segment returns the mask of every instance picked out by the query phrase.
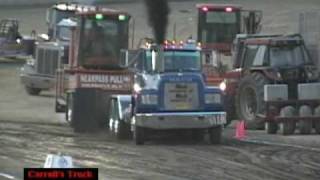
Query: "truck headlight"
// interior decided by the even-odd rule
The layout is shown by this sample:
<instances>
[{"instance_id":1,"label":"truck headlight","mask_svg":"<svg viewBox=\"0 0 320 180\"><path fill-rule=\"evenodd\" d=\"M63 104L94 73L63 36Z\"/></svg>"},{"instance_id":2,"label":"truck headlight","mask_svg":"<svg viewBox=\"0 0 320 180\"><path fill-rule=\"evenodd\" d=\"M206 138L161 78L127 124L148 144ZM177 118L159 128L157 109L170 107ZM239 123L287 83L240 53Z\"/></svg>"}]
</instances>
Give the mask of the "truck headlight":
<instances>
[{"instance_id":1,"label":"truck headlight","mask_svg":"<svg viewBox=\"0 0 320 180\"><path fill-rule=\"evenodd\" d=\"M27 60L26 61L27 65L34 66L35 64L35 60L33 59L29 59Z\"/></svg>"},{"instance_id":2,"label":"truck headlight","mask_svg":"<svg viewBox=\"0 0 320 180\"><path fill-rule=\"evenodd\" d=\"M219 84L219 87L221 91L225 91L226 89L226 83L227 82L223 81Z\"/></svg>"},{"instance_id":3,"label":"truck headlight","mask_svg":"<svg viewBox=\"0 0 320 180\"><path fill-rule=\"evenodd\" d=\"M153 94L148 94L144 95L141 95L141 103L147 105L154 105L158 104L158 96Z\"/></svg>"},{"instance_id":4,"label":"truck headlight","mask_svg":"<svg viewBox=\"0 0 320 180\"><path fill-rule=\"evenodd\" d=\"M221 102L221 94L205 94L205 103L208 104L220 104Z\"/></svg>"},{"instance_id":5,"label":"truck headlight","mask_svg":"<svg viewBox=\"0 0 320 180\"><path fill-rule=\"evenodd\" d=\"M135 83L133 87L134 91L137 93L139 93L142 89L140 85L136 83Z\"/></svg>"},{"instance_id":6,"label":"truck headlight","mask_svg":"<svg viewBox=\"0 0 320 180\"><path fill-rule=\"evenodd\" d=\"M21 42L22 42L20 38L17 38L16 41L17 44L21 44Z\"/></svg>"}]
</instances>

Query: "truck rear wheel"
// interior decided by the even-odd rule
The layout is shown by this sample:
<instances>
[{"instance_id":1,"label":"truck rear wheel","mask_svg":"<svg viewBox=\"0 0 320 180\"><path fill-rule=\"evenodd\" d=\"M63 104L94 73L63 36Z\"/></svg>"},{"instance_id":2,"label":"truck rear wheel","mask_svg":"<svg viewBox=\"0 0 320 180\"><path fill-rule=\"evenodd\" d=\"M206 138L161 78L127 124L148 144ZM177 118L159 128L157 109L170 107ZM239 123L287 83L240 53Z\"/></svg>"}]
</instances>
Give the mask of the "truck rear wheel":
<instances>
[{"instance_id":1,"label":"truck rear wheel","mask_svg":"<svg viewBox=\"0 0 320 180\"><path fill-rule=\"evenodd\" d=\"M279 129L282 135L289 135L294 133L296 125L295 121L284 121L279 124ZM291 106L287 106L287 107L282 108L280 112L280 117L292 117L296 114L295 112L295 108Z\"/></svg>"},{"instance_id":2,"label":"truck rear wheel","mask_svg":"<svg viewBox=\"0 0 320 180\"><path fill-rule=\"evenodd\" d=\"M209 140L211 144L219 144L221 143L222 135L222 126L218 126L216 127L210 128L209 131Z\"/></svg>"},{"instance_id":3,"label":"truck rear wheel","mask_svg":"<svg viewBox=\"0 0 320 180\"><path fill-rule=\"evenodd\" d=\"M316 131L316 133L320 134L320 121L319 120L315 120L314 122L314 126ZM318 106L314 111L314 115L319 117L320 115L320 106Z\"/></svg>"},{"instance_id":4,"label":"truck rear wheel","mask_svg":"<svg viewBox=\"0 0 320 180\"><path fill-rule=\"evenodd\" d=\"M300 134L310 134L312 130L312 121L308 120L300 120L298 126L299 124L299 130ZM312 109L308 106L305 105L300 107L299 112L300 117L311 117L312 115Z\"/></svg>"},{"instance_id":5,"label":"truck rear wheel","mask_svg":"<svg viewBox=\"0 0 320 180\"><path fill-rule=\"evenodd\" d=\"M33 88L31 87L25 86L26 92L30 95L31 95L35 96L40 94L41 90L42 89L37 88Z\"/></svg>"},{"instance_id":6,"label":"truck rear wheel","mask_svg":"<svg viewBox=\"0 0 320 180\"><path fill-rule=\"evenodd\" d=\"M236 102L235 100L237 114L240 119L240 120L244 120L246 124L246 128L251 129L263 129L264 127L264 122L261 120L257 118L257 114L264 114L265 112L265 103L263 102L264 92L264 85L268 84L268 80L267 79L263 74L259 73L253 73L245 77L240 81L236 96Z\"/></svg>"},{"instance_id":7,"label":"truck rear wheel","mask_svg":"<svg viewBox=\"0 0 320 180\"><path fill-rule=\"evenodd\" d=\"M136 145L143 145L145 141L145 129L143 127L135 126L134 135L134 140Z\"/></svg>"}]
</instances>

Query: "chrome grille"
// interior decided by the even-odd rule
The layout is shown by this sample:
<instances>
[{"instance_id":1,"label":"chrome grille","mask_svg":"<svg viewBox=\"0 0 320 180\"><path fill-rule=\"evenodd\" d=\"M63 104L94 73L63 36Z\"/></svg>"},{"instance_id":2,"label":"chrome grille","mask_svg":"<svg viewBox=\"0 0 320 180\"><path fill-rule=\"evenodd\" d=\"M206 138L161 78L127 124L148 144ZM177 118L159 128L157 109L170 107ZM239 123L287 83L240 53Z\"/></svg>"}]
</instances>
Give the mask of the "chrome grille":
<instances>
[{"instance_id":1,"label":"chrome grille","mask_svg":"<svg viewBox=\"0 0 320 180\"><path fill-rule=\"evenodd\" d=\"M164 86L164 106L165 110L188 110L197 109L199 108L199 104L198 85L195 83L166 83Z\"/></svg>"},{"instance_id":2,"label":"chrome grille","mask_svg":"<svg viewBox=\"0 0 320 180\"><path fill-rule=\"evenodd\" d=\"M37 51L36 64L37 62L37 72L40 74L51 75L55 75L56 70L58 65L59 55L59 50L57 49L52 49L38 48Z\"/></svg>"}]
</instances>

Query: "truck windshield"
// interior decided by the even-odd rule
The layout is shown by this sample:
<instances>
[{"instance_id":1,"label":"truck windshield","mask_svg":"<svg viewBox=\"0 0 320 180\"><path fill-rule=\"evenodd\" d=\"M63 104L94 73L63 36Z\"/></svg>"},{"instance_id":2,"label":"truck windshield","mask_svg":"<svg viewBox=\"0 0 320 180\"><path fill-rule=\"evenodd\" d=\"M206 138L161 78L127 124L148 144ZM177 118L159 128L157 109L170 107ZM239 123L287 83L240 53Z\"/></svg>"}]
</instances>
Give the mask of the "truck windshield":
<instances>
[{"instance_id":1,"label":"truck windshield","mask_svg":"<svg viewBox=\"0 0 320 180\"><path fill-rule=\"evenodd\" d=\"M59 39L63 40L68 41L71 39L71 28L66 26L63 26L59 28Z\"/></svg>"},{"instance_id":2,"label":"truck windshield","mask_svg":"<svg viewBox=\"0 0 320 180\"><path fill-rule=\"evenodd\" d=\"M271 47L270 50L270 62L271 66L275 67L294 66L298 66L307 64L311 64L312 62L303 46L286 46L282 47Z\"/></svg>"},{"instance_id":3,"label":"truck windshield","mask_svg":"<svg viewBox=\"0 0 320 180\"><path fill-rule=\"evenodd\" d=\"M52 16L55 17L53 24L54 22L54 24L58 24L61 20L72 17L76 14L75 13L74 11L64 11L56 9L54 12L55 14Z\"/></svg>"},{"instance_id":4,"label":"truck windshield","mask_svg":"<svg viewBox=\"0 0 320 180\"><path fill-rule=\"evenodd\" d=\"M164 71L170 71L168 72L177 71L200 71L201 62L200 61L200 52L198 51L166 51L164 54Z\"/></svg>"},{"instance_id":5,"label":"truck windshield","mask_svg":"<svg viewBox=\"0 0 320 180\"><path fill-rule=\"evenodd\" d=\"M231 12L219 11L210 11L208 12L202 16L199 17L204 19L198 21L200 22L199 27L200 37L201 42L206 43L227 43L232 42L235 37L235 35L241 30L239 29L240 25L239 22L240 20L238 11Z\"/></svg>"},{"instance_id":6,"label":"truck windshield","mask_svg":"<svg viewBox=\"0 0 320 180\"><path fill-rule=\"evenodd\" d=\"M128 42L127 37L128 39L128 25L127 27L128 22L114 20L105 18L104 20L86 19L82 25L83 30L81 43L82 49L82 60L81 62L85 65L99 65L111 67L116 66L118 67L118 58L120 54L120 48L127 48Z\"/></svg>"}]
</instances>

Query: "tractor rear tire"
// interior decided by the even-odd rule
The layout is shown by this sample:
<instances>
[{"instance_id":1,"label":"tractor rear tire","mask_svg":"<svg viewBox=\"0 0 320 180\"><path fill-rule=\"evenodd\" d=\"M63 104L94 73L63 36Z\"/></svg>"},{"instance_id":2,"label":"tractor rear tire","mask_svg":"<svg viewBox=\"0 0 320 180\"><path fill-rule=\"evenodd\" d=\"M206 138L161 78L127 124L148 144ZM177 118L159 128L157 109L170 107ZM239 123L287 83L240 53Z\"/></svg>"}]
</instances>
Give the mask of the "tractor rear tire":
<instances>
[{"instance_id":1,"label":"tractor rear tire","mask_svg":"<svg viewBox=\"0 0 320 180\"><path fill-rule=\"evenodd\" d=\"M268 134L276 134L278 130L278 124L275 122L265 122L265 130L267 133Z\"/></svg>"},{"instance_id":2,"label":"tractor rear tire","mask_svg":"<svg viewBox=\"0 0 320 180\"><path fill-rule=\"evenodd\" d=\"M146 133L145 135L146 131L145 128L137 126L135 126L134 135L134 140L136 145L143 145L145 142L145 137Z\"/></svg>"},{"instance_id":3,"label":"tractor rear tire","mask_svg":"<svg viewBox=\"0 0 320 180\"><path fill-rule=\"evenodd\" d=\"M290 135L294 133L296 126L296 122L294 121L286 121L279 123L279 129L281 134L284 135ZM295 116L296 112L294 107L290 106L285 106L287 107L282 108L280 112L280 117L291 117Z\"/></svg>"},{"instance_id":4,"label":"tractor rear tire","mask_svg":"<svg viewBox=\"0 0 320 180\"><path fill-rule=\"evenodd\" d=\"M298 126L299 124L299 130L300 134L310 134L312 130L312 121L308 120L300 120ZM311 117L312 115L312 111L311 107L304 105L305 106L301 106L299 110L299 115L302 117Z\"/></svg>"},{"instance_id":5,"label":"tractor rear tire","mask_svg":"<svg viewBox=\"0 0 320 180\"><path fill-rule=\"evenodd\" d=\"M240 120L244 120L246 124L246 128L251 129L264 129L264 122L258 118L257 119L257 114L265 114L265 104L263 100L264 94L264 85L268 84L269 83L268 79L262 74L256 72L246 76L240 81L238 91L237 89L235 104L238 117Z\"/></svg>"},{"instance_id":6,"label":"tractor rear tire","mask_svg":"<svg viewBox=\"0 0 320 180\"><path fill-rule=\"evenodd\" d=\"M25 88L27 93L30 95L35 96L39 95L41 91L42 90L38 88L34 88L26 86Z\"/></svg>"},{"instance_id":7,"label":"tractor rear tire","mask_svg":"<svg viewBox=\"0 0 320 180\"><path fill-rule=\"evenodd\" d=\"M94 89L76 89L73 96L73 108L72 112L73 116L73 125L74 131L79 133L86 132L92 132L96 131L102 127L107 127L108 123L108 115L107 110L108 110L107 106L109 102L108 99L108 95L101 93L101 91Z\"/></svg>"},{"instance_id":8,"label":"tractor rear tire","mask_svg":"<svg viewBox=\"0 0 320 180\"><path fill-rule=\"evenodd\" d=\"M314 123L314 125L316 133L320 134L320 121L319 120L315 120ZM320 106L318 106L314 111L314 115L319 117L320 115Z\"/></svg>"},{"instance_id":9,"label":"tractor rear tire","mask_svg":"<svg viewBox=\"0 0 320 180\"><path fill-rule=\"evenodd\" d=\"M221 144L222 134L222 126L219 126L211 128L209 130L209 140L210 144Z\"/></svg>"}]
</instances>

